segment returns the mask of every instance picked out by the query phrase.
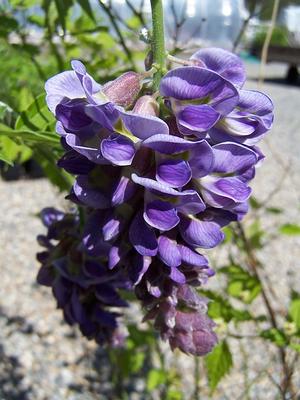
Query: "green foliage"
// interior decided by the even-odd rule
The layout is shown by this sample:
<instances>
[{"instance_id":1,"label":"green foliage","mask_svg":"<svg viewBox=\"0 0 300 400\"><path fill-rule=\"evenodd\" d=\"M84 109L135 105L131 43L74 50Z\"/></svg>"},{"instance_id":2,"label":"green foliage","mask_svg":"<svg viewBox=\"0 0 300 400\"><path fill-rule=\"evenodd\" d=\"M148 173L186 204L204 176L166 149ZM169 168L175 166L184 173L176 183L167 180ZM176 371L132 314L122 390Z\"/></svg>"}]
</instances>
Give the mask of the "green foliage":
<instances>
[{"instance_id":1,"label":"green foliage","mask_svg":"<svg viewBox=\"0 0 300 400\"><path fill-rule=\"evenodd\" d=\"M261 337L270 341L280 347L286 346L288 342L287 338L283 330L278 329L274 328L270 328L261 332L260 335Z\"/></svg>"},{"instance_id":2,"label":"green foliage","mask_svg":"<svg viewBox=\"0 0 300 400\"><path fill-rule=\"evenodd\" d=\"M48 109L45 100L45 95L43 92L41 95L37 96L34 100L25 111L22 111L17 119L15 126L16 130L28 129L36 131L46 131L53 132L55 125L55 119L51 112Z\"/></svg>"},{"instance_id":3,"label":"green foliage","mask_svg":"<svg viewBox=\"0 0 300 400\"><path fill-rule=\"evenodd\" d=\"M247 304L249 304L258 296L261 291L261 286L259 281L247 271L243 269L238 265L231 265L223 268L218 271L226 275L228 283L227 284L227 293L231 296L236 298Z\"/></svg>"},{"instance_id":4,"label":"green foliage","mask_svg":"<svg viewBox=\"0 0 300 400\"><path fill-rule=\"evenodd\" d=\"M205 357L205 366L207 371L208 377L209 386L212 392L216 389L217 385L224 376L229 373L233 365L233 361L232 356L227 342L228 341L224 340L216 346L212 352Z\"/></svg>"},{"instance_id":5,"label":"green foliage","mask_svg":"<svg viewBox=\"0 0 300 400\"><path fill-rule=\"evenodd\" d=\"M281 226L280 225L279 231L281 234L293 236L296 235L300 235L300 225L288 223Z\"/></svg>"},{"instance_id":6,"label":"green foliage","mask_svg":"<svg viewBox=\"0 0 300 400\"><path fill-rule=\"evenodd\" d=\"M286 28L280 26L276 26L273 31L272 34L270 43L271 45L284 46L289 46L288 36L288 32ZM253 44L256 47L262 47L266 37L267 32L267 28L261 28L256 34L254 39Z\"/></svg>"},{"instance_id":7,"label":"green foliage","mask_svg":"<svg viewBox=\"0 0 300 400\"><path fill-rule=\"evenodd\" d=\"M147 390L150 391L154 390L155 389L160 385L164 384L166 380L167 374L165 370L161 369L153 369L149 371L147 378Z\"/></svg>"},{"instance_id":8,"label":"green foliage","mask_svg":"<svg viewBox=\"0 0 300 400\"><path fill-rule=\"evenodd\" d=\"M300 331L300 296L298 293L294 292L292 294L292 298L290 304L288 313L291 320L292 321L295 323L297 329Z\"/></svg>"},{"instance_id":9,"label":"green foliage","mask_svg":"<svg viewBox=\"0 0 300 400\"><path fill-rule=\"evenodd\" d=\"M202 293L211 300L208 307L208 315L213 319L221 319L228 323L229 321L239 322L248 321L254 319L254 318L248 310L241 310L236 308L231 305L229 301L225 297L220 294L213 291L204 290L200 292Z\"/></svg>"}]
</instances>

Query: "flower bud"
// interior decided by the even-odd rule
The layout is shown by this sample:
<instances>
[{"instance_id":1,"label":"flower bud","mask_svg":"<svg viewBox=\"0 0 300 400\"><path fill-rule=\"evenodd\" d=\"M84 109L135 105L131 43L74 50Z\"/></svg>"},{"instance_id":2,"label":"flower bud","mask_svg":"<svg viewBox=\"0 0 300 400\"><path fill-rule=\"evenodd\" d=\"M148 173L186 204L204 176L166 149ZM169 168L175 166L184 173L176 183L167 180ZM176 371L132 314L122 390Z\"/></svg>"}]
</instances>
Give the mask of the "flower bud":
<instances>
[{"instance_id":1,"label":"flower bud","mask_svg":"<svg viewBox=\"0 0 300 400\"><path fill-rule=\"evenodd\" d=\"M133 112L137 114L152 116L158 116L159 112L159 107L157 102L156 101L152 96L148 95L143 95L145 96L140 97L135 104L134 109L133 107Z\"/></svg>"},{"instance_id":2,"label":"flower bud","mask_svg":"<svg viewBox=\"0 0 300 400\"><path fill-rule=\"evenodd\" d=\"M116 104L124 107L128 107L133 103L137 96L141 88L141 83L142 77L140 74L130 71L123 74L114 80L105 84L103 87L102 91L109 99L111 101Z\"/></svg>"}]
</instances>

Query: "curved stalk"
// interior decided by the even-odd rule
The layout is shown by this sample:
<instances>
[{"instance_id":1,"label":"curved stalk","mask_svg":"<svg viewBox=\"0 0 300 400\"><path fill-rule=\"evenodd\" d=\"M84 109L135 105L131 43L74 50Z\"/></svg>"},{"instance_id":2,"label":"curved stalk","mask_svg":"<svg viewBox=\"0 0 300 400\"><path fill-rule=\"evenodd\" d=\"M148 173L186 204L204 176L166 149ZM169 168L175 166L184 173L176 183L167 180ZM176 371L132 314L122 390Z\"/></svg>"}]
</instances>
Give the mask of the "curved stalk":
<instances>
[{"instance_id":1,"label":"curved stalk","mask_svg":"<svg viewBox=\"0 0 300 400\"><path fill-rule=\"evenodd\" d=\"M163 75L163 71L165 67L165 49L164 28L163 11L162 0L151 0L152 18L152 43L153 61L158 71L154 74L153 83L153 89L155 92L158 88L161 79Z\"/></svg>"}]
</instances>

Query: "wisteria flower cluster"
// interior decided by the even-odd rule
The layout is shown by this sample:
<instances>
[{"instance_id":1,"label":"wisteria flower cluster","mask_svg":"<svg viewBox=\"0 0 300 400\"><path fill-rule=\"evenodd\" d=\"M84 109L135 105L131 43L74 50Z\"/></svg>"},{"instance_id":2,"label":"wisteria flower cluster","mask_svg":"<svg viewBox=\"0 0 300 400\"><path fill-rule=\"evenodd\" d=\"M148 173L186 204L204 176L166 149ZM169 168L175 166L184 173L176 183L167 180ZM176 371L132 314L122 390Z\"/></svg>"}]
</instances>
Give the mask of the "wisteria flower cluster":
<instances>
[{"instance_id":1,"label":"wisteria flower cluster","mask_svg":"<svg viewBox=\"0 0 300 400\"><path fill-rule=\"evenodd\" d=\"M47 103L57 120L57 129L65 154L57 164L76 177L68 198L77 205L77 212L69 214L49 208L42 213L44 223L48 228L48 235L38 238L46 250L37 256L42 264L38 277L40 283L52 287L58 306L62 308L66 322L79 324L82 334L101 343L122 343L122 335L118 327L121 307L127 305L119 293L132 289L146 311L144 320L154 320L154 326L171 346L190 354L203 355L211 351L217 340L213 323L207 315L207 300L197 293L197 287L202 286L214 274L201 250L215 247L225 238L221 229L232 221L240 220L247 212L250 193L249 181L254 178L256 167L264 157L256 144L271 127L273 119L273 106L271 100L263 93L242 88L246 78L244 66L238 56L216 47L197 51L184 66L170 70L162 78L158 92L152 94L147 85L148 79L144 73L127 72L116 79L101 86L89 75L81 62L72 61L72 70L61 73L49 79L46 84Z\"/></svg>"}]
</instances>

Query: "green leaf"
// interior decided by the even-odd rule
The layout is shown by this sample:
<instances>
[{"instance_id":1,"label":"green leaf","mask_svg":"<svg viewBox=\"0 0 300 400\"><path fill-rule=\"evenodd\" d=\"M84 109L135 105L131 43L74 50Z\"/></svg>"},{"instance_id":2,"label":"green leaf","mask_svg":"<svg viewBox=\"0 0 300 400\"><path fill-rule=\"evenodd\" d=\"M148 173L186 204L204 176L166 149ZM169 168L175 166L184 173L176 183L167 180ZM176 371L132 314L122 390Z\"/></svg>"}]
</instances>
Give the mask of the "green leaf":
<instances>
[{"instance_id":1,"label":"green leaf","mask_svg":"<svg viewBox=\"0 0 300 400\"><path fill-rule=\"evenodd\" d=\"M291 348L297 352L299 352L300 354L300 344L296 343L292 343L288 346Z\"/></svg>"},{"instance_id":2,"label":"green leaf","mask_svg":"<svg viewBox=\"0 0 300 400\"><path fill-rule=\"evenodd\" d=\"M296 298L291 301L289 309L289 315L295 324L298 329L300 329L300 298Z\"/></svg>"},{"instance_id":3,"label":"green leaf","mask_svg":"<svg viewBox=\"0 0 300 400\"><path fill-rule=\"evenodd\" d=\"M231 296L237 298L246 304L250 304L257 296L261 291L261 287L260 283L257 278L253 276L247 271L243 269L237 265L232 265L225 267L221 268L219 271L227 276L228 281L227 288L227 293Z\"/></svg>"},{"instance_id":4,"label":"green leaf","mask_svg":"<svg viewBox=\"0 0 300 400\"><path fill-rule=\"evenodd\" d=\"M0 160L11 166L13 166L13 161L10 159L6 157L6 156L2 151L1 149L0 151Z\"/></svg>"},{"instance_id":5,"label":"green leaf","mask_svg":"<svg viewBox=\"0 0 300 400\"><path fill-rule=\"evenodd\" d=\"M147 378L147 390L150 391L154 390L155 389L159 386L165 383L167 378L167 374L165 370L161 369L153 369L149 371Z\"/></svg>"},{"instance_id":6,"label":"green leaf","mask_svg":"<svg viewBox=\"0 0 300 400\"><path fill-rule=\"evenodd\" d=\"M95 18L90 4L89 0L77 0L77 2L85 12L90 18L91 20L95 21Z\"/></svg>"},{"instance_id":7,"label":"green leaf","mask_svg":"<svg viewBox=\"0 0 300 400\"><path fill-rule=\"evenodd\" d=\"M10 127L13 126L13 122L15 118L15 114L16 114L12 108L3 102L0 101L0 122Z\"/></svg>"},{"instance_id":8,"label":"green leaf","mask_svg":"<svg viewBox=\"0 0 300 400\"><path fill-rule=\"evenodd\" d=\"M288 343L288 341L285 334L282 330L274 328L270 328L272 329L263 330L265 331L260 332L260 336L263 338L268 340L280 347L286 346Z\"/></svg>"},{"instance_id":9,"label":"green leaf","mask_svg":"<svg viewBox=\"0 0 300 400\"><path fill-rule=\"evenodd\" d=\"M228 345L226 341L224 340L216 346L212 352L205 357L205 364L207 371L208 376L209 386L212 392L213 392L222 378L229 372L233 365L232 356Z\"/></svg>"},{"instance_id":10,"label":"green leaf","mask_svg":"<svg viewBox=\"0 0 300 400\"><path fill-rule=\"evenodd\" d=\"M19 139L27 143L31 144L42 143L54 146L60 148L60 144L59 137L55 133L47 132L38 132L27 130L15 130L5 125L0 123L0 136L6 136L12 138L14 141Z\"/></svg>"},{"instance_id":11,"label":"green leaf","mask_svg":"<svg viewBox=\"0 0 300 400\"><path fill-rule=\"evenodd\" d=\"M259 202L256 198L252 196L249 201L250 205L253 209L258 209L262 206L261 205Z\"/></svg>"},{"instance_id":12,"label":"green leaf","mask_svg":"<svg viewBox=\"0 0 300 400\"><path fill-rule=\"evenodd\" d=\"M300 225L296 224L292 224L288 223L283 225L279 228L280 233L287 235L292 235L290 236L296 235L300 235Z\"/></svg>"},{"instance_id":13,"label":"green leaf","mask_svg":"<svg viewBox=\"0 0 300 400\"><path fill-rule=\"evenodd\" d=\"M7 34L17 29L18 27L18 21L14 18L10 16L2 15L0 15L0 32L4 34Z\"/></svg>"},{"instance_id":14,"label":"green leaf","mask_svg":"<svg viewBox=\"0 0 300 400\"><path fill-rule=\"evenodd\" d=\"M226 322L230 322L232 320L236 322L240 322L252 320L255 318L246 310L240 310L235 308L231 305L229 301L219 294L214 293L216 292L206 290L199 291L211 300L208 305L208 314L212 319L216 319L221 318Z\"/></svg>"},{"instance_id":15,"label":"green leaf","mask_svg":"<svg viewBox=\"0 0 300 400\"><path fill-rule=\"evenodd\" d=\"M266 210L268 213L275 214L279 214L283 213L283 209L282 208L272 207L267 207Z\"/></svg>"},{"instance_id":16,"label":"green leaf","mask_svg":"<svg viewBox=\"0 0 300 400\"><path fill-rule=\"evenodd\" d=\"M48 109L47 105L45 101L45 94L43 93L34 99L34 100L25 111L21 112L19 117L16 122L15 129L20 130L24 129L27 130L39 131L50 130L54 130L54 126L55 120L53 115Z\"/></svg>"},{"instance_id":17,"label":"green leaf","mask_svg":"<svg viewBox=\"0 0 300 400\"><path fill-rule=\"evenodd\" d=\"M67 15L69 10L73 4L73 1L71 0L54 0L56 7L58 15L58 19L61 26L64 31L66 30L66 21Z\"/></svg>"}]
</instances>

